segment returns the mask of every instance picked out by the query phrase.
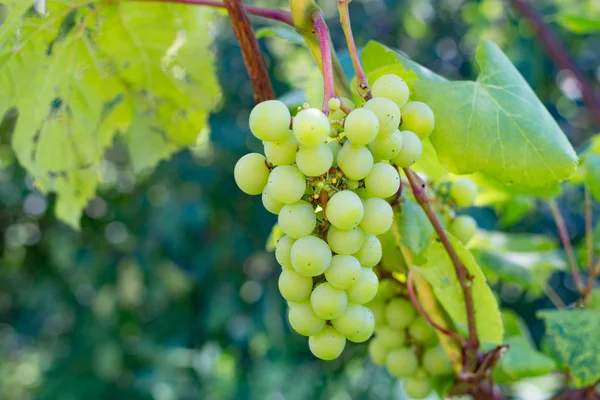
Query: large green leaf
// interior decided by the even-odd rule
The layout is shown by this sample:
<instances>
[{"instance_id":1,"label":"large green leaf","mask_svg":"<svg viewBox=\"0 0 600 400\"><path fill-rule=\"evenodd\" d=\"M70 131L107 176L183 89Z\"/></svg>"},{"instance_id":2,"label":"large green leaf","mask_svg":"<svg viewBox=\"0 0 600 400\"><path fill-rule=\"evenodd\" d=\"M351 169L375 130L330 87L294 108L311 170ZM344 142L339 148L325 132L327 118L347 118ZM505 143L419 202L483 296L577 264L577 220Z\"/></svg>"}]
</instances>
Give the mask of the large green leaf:
<instances>
[{"instance_id":1,"label":"large green leaf","mask_svg":"<svg viewBox=\"0 0 600 400\"><path fill-rule=\"evenodd\" d=\"M467 323L463 293L451 260L437 236L430 241L428 246L419 257L414 260L418 269L433 287L436 297L453 320L461 326ZM458 239L450 237L451 243L459 257L473 277L472 284L472 295L474 299L475 317L478 334L481 340L497 344L501 343L503 336L503 324L496 300L491 290L487 284L486 279L470 252L466 249Z\"/></svg>"},{"instance_id":2,"label":"large green leaf","mask_svg":"<svg viewBox=\"0 0 600 400\"><path fill-rule=\"evenodd\" d=\"M555 369L556 365L553 359L540 352L527 341L524 337L515 336L506 339L505 341L510 347L507 352L503 355L494 371L494 380L499 383L508 383L517 381L524 378L544 375L550 373Z\"/></svg>"}]
</instances>

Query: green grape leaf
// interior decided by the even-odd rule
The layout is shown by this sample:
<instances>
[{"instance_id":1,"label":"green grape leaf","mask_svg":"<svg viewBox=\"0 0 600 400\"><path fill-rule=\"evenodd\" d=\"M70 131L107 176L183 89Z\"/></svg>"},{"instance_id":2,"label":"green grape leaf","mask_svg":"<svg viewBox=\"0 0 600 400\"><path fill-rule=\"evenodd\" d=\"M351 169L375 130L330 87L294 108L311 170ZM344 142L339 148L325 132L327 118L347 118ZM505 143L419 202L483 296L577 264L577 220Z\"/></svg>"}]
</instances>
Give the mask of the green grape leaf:
<instances>
[{"instance_id":1,"label":"green grape leaf","mask_svg":"<svg viewBox=\"0 0 600 400\"><path fill-rule=\"evenodd\" d=\"M439 160L437 153L429 139L422 141L423 147L423 154L411 168L426 175L428 181L442 181L447 174L446 170Z\"/></svg>"},{"instance_id":2,"label":"green grape leaf","mask_svg":"<svg viewBox=\"0 0 600 400\"><path fill-rule=\"evenodd\" d=\"M593 16L579 15L563 15L565 14L557 16L556 20L560 25L574 33L581 34L600 32L600 15Z\"/></svg>"},{"instance_id":3,"label":"green grape leaf","mask_svg":"<svg viewBox=\"0 0 600 400\"><path fill-rule=\"evenodd\" d=\"M286 26L270 26L258 29L255 34L257 38L272 37L286 40L294 44L301 45L305 44L304 40L300 34L294 29L290 27Z\"/></svg>"},{"instance_id":4,"label":"green grape leaf","mask_svg":"<svg viewBox=\"0 0 600 400\"><path fill-rule=\"evenodd\" d=\"M521 336L531 343L533 343L531 336L526 323L515 311L506 309L501 310L501 315L505 332L505 337Z\"/></svg>"},{"instance_id":5,"label":"green grape leaf","mask_svg":"<svg viewBox=\"0 0 600 400\"><path fill-rule=\"evenodd\" d=\"M463 293L451 260L439 239L436 237L430 241L428 246L419 257L415 257L415 265L431 285L438 300L455 323L463 325L467 324ZM450 236L450 240L460 259L473 277L472 284L472 293L475 309L475 317L479 338L483 341L500 344L503 337L503 325L497 302L491 290L487 284L486 279L471 253L466 249L458 239Z\"/></svg>"},{"instance_id":6,"label":"green grape leaf","mask_svg":"<svg viewBox=\"0 0 600 400\"><path fill-rule=\"evenodd\" d=\"M550 373L555 369L556 365L553 359L538 351L526 338L518 336L506 338L505 343L510 346L507 352L503 355L494 371L494 380L499 383L511 383L529 377L541 376Z\"/></svg>"},{"instance_id":7,"label":"green grape leaf","mask_svg":"<svg viewBox=\"0 0 600 400\"><path fill-rule=\"evenodd\" d=\"M596 201L600 202L600 154L593 153L586 155L584 164L585 172L585 181L589 188L592 195L596 200Z\"/></svg>"},{"instance_id":8,"label":"green grape leaf","mask_svg":"<svg viewBox=\"0 0 600 400\"><path fill-rule=\"evenodd\" d=\"M392 228L385 233L379 236L379 239L382 245L383 252L382 257L381 264L387 271L404 272L407 270L407 265L395 235Z\"/></svg>"},{"instance_id":9,"label":"green grape leaf","mask_svg":"<svg viewBox=\"0 0 600 400\"><path fill-rule=\"evenodd\" d=\"M600 312L593 310L543 310L538 313L538 317L544 319L546 328L546 335L552 343L552 347L570 373L573 385L577 387L585 387L594 384L600 377L600 342L597 338L600 327Z\"/></svg>"},{"instance_id":10,"label":"green grape leaf","mask_svg":"<svg viewBox=\"0 0 600 400\"><path fill-rule=\"evenodd\" d=\"M395 219L400 235L400 241L404 247L410 249L413 253L418 254L428 245L434 230L425 213L421 207L412 200L404 196L401 204L400 211Z\"/></svg>"}]
</instances>

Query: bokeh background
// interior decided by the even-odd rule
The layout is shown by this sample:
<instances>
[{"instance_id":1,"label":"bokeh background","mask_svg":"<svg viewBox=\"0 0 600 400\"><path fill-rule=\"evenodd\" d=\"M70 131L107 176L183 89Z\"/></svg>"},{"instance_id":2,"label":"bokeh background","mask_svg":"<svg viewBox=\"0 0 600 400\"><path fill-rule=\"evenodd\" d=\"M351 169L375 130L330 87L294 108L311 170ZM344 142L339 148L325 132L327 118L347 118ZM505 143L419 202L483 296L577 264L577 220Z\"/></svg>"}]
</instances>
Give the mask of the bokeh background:
<instances>
[{"instance_id":1,"label":"bokeh background","mask_svg":"<svg viewBox=\"0 0 600 400\"><path fill-rule=\"evenodd\" d=\"M403 398L400 389L384 370L369 363L365 345L349 345L341 359L327 363L315 360L308 351L306 339L294 334L287 325L284 302L277 292L278 265L265 244L276 217L263 210L259 198L243 195L233 183L233 166L240 156L261 146L247 131L247 117L253 104L252 91L235 38L226 18L219 14L209 28L214 34L223 101L219 112L211 117L211 132L205 141L162 164L152 173L135 178L122 145L116 142L103 164L103 188L87 207L79 233L57 221L52 212L54 199L34 191L31 180L14 160L9 148L10 117L0 127L0 399L14 400L139 399L170 400L179 399L374 399ZM398 49L450 79L473 79L478 71L472 60L476 45L483 38L491 39L503 48L578 148L597 130L581 100L581 94L571 74L553 65L526 22L502 0L353 0L351 10L356 40L360 47L373 39ZM562 40L583 72L597 84L600 80L600 34L576 32L561 19L564 14L599 12L597 0L537 0L532 3ZM275 38L261 39L277 95L300 100L316 75L309 52L295 43ZM532 231L554 236L554 227L546 207L526 200L518 216L508 223L494 208L471 210L484 228L512 231ZM545 298L533 300L516 285L496 283L504 307L515 310L525 318L537 339L543 328L534 311L551 305ZM583 236L582 191L570 190L561 198L561 206L575 242ZM336 47L343 50L344 44L336 13L336 1L322 1ZM573 299L571 278L557 273L549 282L566 300ZM253 2L271 7L286 7L283 1ZM347 57L341 52L342 62L348 67ZM254 19L259 28L266 21Z\"/></svg>"}]
</instances>

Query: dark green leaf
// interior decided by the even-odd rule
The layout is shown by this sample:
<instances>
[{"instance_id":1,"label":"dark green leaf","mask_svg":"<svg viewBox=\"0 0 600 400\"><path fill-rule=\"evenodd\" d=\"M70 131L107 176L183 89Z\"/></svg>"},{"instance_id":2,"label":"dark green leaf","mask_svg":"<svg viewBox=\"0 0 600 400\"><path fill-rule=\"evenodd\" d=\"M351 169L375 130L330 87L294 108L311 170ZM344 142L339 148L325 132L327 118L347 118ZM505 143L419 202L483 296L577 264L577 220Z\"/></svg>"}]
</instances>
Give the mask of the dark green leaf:
<instances>
[{"instance_id":1,"label":"dark green leaf","mask_svg":"<svg viewBox=\"0 0 600 400\"><path fill-rule=\"evenodd\" d=\"M500 360L497 367L494 371L494 380L499 383L508 383L517 381L524 378L544 375L553 371L556 365L553 359L540 352L531 345L529 341L522 337L517 336L507 338L505 341L510 347Z\"/></svg>"}]
</instances>

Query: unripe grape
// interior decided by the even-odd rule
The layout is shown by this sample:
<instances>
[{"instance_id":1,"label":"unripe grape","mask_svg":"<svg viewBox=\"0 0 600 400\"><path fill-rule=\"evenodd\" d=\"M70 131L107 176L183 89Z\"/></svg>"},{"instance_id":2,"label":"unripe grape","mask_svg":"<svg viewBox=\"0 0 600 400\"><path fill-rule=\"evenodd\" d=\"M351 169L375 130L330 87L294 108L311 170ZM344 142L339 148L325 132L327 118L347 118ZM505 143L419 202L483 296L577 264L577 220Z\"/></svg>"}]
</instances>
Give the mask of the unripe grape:
<instances>
[{"instance_id":1,"label":"unripe grape","mask_svg":"<svg viewBox=\"0 0 600 400\"><path fill-rule=\"evenodd\" d=\"M379 121L376 114L371 110L364 108L358 108L350 113L346 118L344 124L344 131L346 136L353 145L365 145L371 142L377 136L379 129Z\"/></svg>"},{"instance_id":2,"label":"unripe grape","mask_svg":"<svg viewBox=\"0 0 600 400\"><path fill-rule=\"evenodd\" d=\"M401 298L394 298L387 304L385 312L387 323L395 329L403 329L409 326L416 316L416 310L413 305L409 300Z\"/></svg>"},{"instance_id":3,"label":"unripe grape","mask_svg":"<svg viewBox=\"0 0 600 400\"><path fill-rule=\"evenodd\" d=\"M293 238L297 239L311 234L316 226L316 216L312 205L302 200L295 203L285 205L281 210L278 217L278 222L279 226L285 234Z\"/></svg>"},{"instance_id":4,"label":"unripe grape","mask_svg":"<svg viewBox=\"0 0 600 400\"><path fill-rule=\"evenodd\" d=\"M311 294L313 285L312 278L302 276L292 270L283 269L278 281L278 287L282 297L288 301L296 303L301 302L308 299Z\"/></svg>"},{"instance_id":5,"label":"unripe grape","mask_svg":"<svg viewBox=\"0 0 600 400\"><path fill-rule=\"evenodd\" d=\"M340 99L336 98L330 98L328 102L328 106L331 111L335 111L339 109L341 105L341 103Z\"/></svg>"},{"instance_id":6,"label":"unripe grape","mask_svg":"<svg viewBox=\"0 0 600 400\"><path fill-rule=\"evenodd\" d=\"M376 337L385 348L389 350L390 349L399 348L405 345L406 339L406 334L404 330L397 330L387 325L377 326Z\"/></svg>"},{"instance_id":7,"label":"unripe grape","mask_svg":"<svg viewBox=\"0 0 600 400\"><path fill-rule=\"evenodd\" d=\"M288 130L288 133L284 139L276 142L264 142L264 149L267 160L275 166L284 165L292 165L296 160L296 153L298 148L298 144L292 132Z\"/></svg>"},{"instance_id":8,"label":"unripe grape","mask_svg":"<svg viewBox=\"0 0 600 400\"><path fill-rule=\"evenodd\" d=\"M338 357L342 352L345 346L346 338L331 326L325 325L322 331L314 335L309 337L309 347L313 355L322 360L332 360Z\"/></svg>"},{"instance_id":9,"label":"unripe grape","mask_svg":"<svg viewBox=\"0 0 600 400\"><path fill-rule=\"evenodd\" d=\"M360 305L348 304L347 308L341 315L336 318L331 320L332 325L336 328L337 331L346 336L348 340L357 343L363 342L369 339L373 333L375 325L373 314L368 308Z\"/></svg>"},{"instance_id":10,"label":"unripe grape","mask_svg":"<svg viewBox=\"0 0 600 400\"><path fill-rule=\"evenodd\" d=\"M277 215L281 210L284 206L285 204L278 201L268 194L267 189L263 190L263 191L261 199L263 204L264 208L271 213Z\"/></svg>"},{"instance_id":11,"label":"unripe grape","mask_svg":"<svg viewBox=\"0 0 600 400\"><path fill-rule=\"evenodd\" d=\"M407 168L414 164L421 157L423 150L422 143L417 135L410 131L401 131L403 139L403 144L402 148L397 156L391 160L394 164L402 168Z\"/></svg>"},{"instance_id":12,"label":"unripe grape","mask_svg":"<svg viewBox=\"0 0 600 400\"><path fill-rule=\"evenodd\" d=\"M304 276L316 276L321 274L326 270L330 263L332 258L332 254L328 245L322 240L314 236L306 236L299 239L292 245L291 254L291 261L295 271Z\"/></svg>"},{"instance_id":13,"label":"unripe grape","mask_svg":"<svg viewBox=\"0 0 600 400\"><path fill-rule=\"evenodd\" d=\"M414 376L404 379L404 388L407 395L414 399L423 399L429 396L432 390L432 383L430 378L426 374L422 374L418 373L420 369Z\"/></svg>"},{"instance_id":14,"label":"unripe grape","mask_svg":"<svg viewBox=\"0 0 600 400\"><path fill-rule=\"evenodd\" d=\"M369 302L375 297L378 287L378 279L375 273L369 268L362 268L359 276L356 282L347 289L348 299L350 303L362 305Z\"/></svg>"},{"instance_id":15,"label":"unripe grape","mask_svg":"<svg viewBox=\"0 0 600 400\"><path fill-rule=\"evenodd\" d=\"M396 130L390 134L386 136L379 136L374 139L368 146L371 151L376 158L383 160L390 160L397 156L401 150L403 145L403 136L399 130Z\"/></svg>"},{"instance_id":16,"label":"unripe grape","mask_svg":"<svg viewBox=\"0 0 600 400\"><path fill-rule=\"evenodd\" d=\"M362 246L357 252L353 254L360 263L362 267L372 268L380 262L382 257L382 247L380 242L376 235L367 235Z\"/></svg>"},{"instance_id":17,"label":"unripe grape","mask_svg":"<svg viewBox=\"0 0 600 400\"><path fill-rule=\"evenodd\" d=\"M302 173L307 176L317 176L325 174L331 167L333 162L333 154L330 147L324 143L314 147L300 146L299 150L296 155L296 160L297 166Z\"/></svg>"},{"instance_id":18,"label":"unripe grape","mask_svg":"<svg viewBox=\"0 0 600 400\"><path fill-rule=\"evenodd\" d=\"M435 333L433 329L425 319L419 316L412 321L408 328L409 333L414 340L418 343L424 343L428 342Z\"/></svg>"},{"instance_id":19,"label":"unripe grape","mask_svg":"<svg viewBox=\"0 0 600 400\"><path fill-rule=\"evenodd\" d=\"M283 165L275 168L269 176L266 188L269 194L275 199L283 203L288 204L295 203L301 199L306 189L306 177L299 171L297 167L288 165Z\"/></svg>"},{"instance_id":20,"label":"unripe grape","mask_svg":"<svg viewBox=\"0 0 600 400\"><path fill-rule=\"evenodd\" d=\"M348 189L334 194L328 201L326 208L326 214L327 218L332 225L341 230L349 230L355 227L357 227L363 218L364 212L363 204L358 195Z\"/></svg>"},{"instance_id":21,"label":"unripe grape","mask_svg":"<svg viewBox=\"0 0 600 400\"><path fill-rule=\"evenodd\" d=\"M333 121L340 121L345 118L346 114L341 108L338 108L338 109L334 111L329 114L329 119ZM345 97L340 97L341 103L342 103L352 111L352 110L356 109L356 105L349 99Z\"/></svg>"},{"instance_id":22,"label":"unripe grape","mask_svg":"<svg viewBox=\"0 0 600 400\"><path fill-rule=\"evenodd\" d=\"M333 160L332 164L333 168L338 166L337 159L338 154L342 147L342 146L337 140L333 140L329 142L328 141L327 145L331 151L333 156Z\"/></svg>"},{"instance_id":23,"label":"unripe grape","mask_svg":"<svg viewBox=\"0 0 600 400\"><path fill-rule=\"evenodd\" d=\"M384 163L376 163L373 167L370 173L365 177L365 187L374 197L386 198L395 194L398 190L400 186L400 178L397 170L392 165Z\"/></svg>"},{"instance_id":24,"label":"unripe grape","mask_svg":"<svg viewBox=\"0 0 600 400\"><path fill-rule=\"evenodd\" d=\"M359 188L359 182L355 180L349 180L351 179L347 180L347 185L348 189L353 190L353 191Z\"/></svg>"},{"instance_id":25,"label":"unripe grape","mask_svg":"<svg viewBox=\"0 0 600 400\"><path fill-rule=\"evenodd\" d=\"M285 235L281 237L277 243L275 253L276 259L281 266L286 269L293 269L291 261L291 248L295 241L292 237Z\"/></svg>"},{"instance_id":26,"label":"unripe grape","mask_svg":"<svg viewBox=\"0 0 600 400\"><path fill-rule=\"evenodd\" d=\"M438 346L434 346L426 349L423 355L422 363L425 370L432 375L437 376L452 375L454 371L451 363L448 357L442 348Z\"/></svg>"},{"instance_id":27,"label":"unripe grape","mask_svg":"<svg viewBox=\"0 0 600 400\"><path fill-rule=\"evenodd\" d=\"M400 378L408 377L414 374L418 367L418 360L413 350L409 348L397 348L389 351L386 360L386 366L388 371L392 376Z\"/></svg>"},{"instance_id":28,"label":"unripe grape","mask_svg":"<svg viewBox=\"0 0 600 400\"><path fill-rule=\"evenodd\" d=\"M379 285L379 289L377 295L377 299L381 301L386 301L397 295L398 291L399 293L400 286L399 282L394 279L383 279Z\"/></svg>"},{"instance_id":29,"label":"unripe grape","mask_svg":"<svg viewBox=\"0 0 600 400\"><path fill-rule=\"evenodd\" d=\"M458 239L464 244L467 244L473 237L476 234L478 226L476 220L472 217L468 215L460 215L451 223L450 228L450 233Z\"/></svg>"},{"instance_id":30,"label":"unripe grape","mask_svg":"<svg viewBox=\"0 0 600 400\"><path fill-rule=\"evenodd\" d=\"M425 140L430 135L433 130L435 122L434 113L428 105L421 102L416 101L412 102L409 102L401 109L402 117L401 129L414 132L421 140Z\"/></svg>"},{"instance_id":31,"label":"unripe grape","mask_svg":"<svg viewBox=\"0 0 600 400\"><path fill-rule=\"evenodd\" d=\"M356 146L347 141L337 155L337 162L339 167L349 179L356 180L364 179L369 173L373 166L373 157L370 151L364 146Z\"/></svg>"},{"instance_id":32,"label":"unripe grape","mask_svg":"<svg viewBox=\"0 0 600 400\"><path fill-rule=\"evenodd\" d=\"M343 231L338 229L334 226L330 226L327 235L327 242L331 248L332 251L338 254L345 255L350 255L359 251L365 240L366 236L361 227L355 227L348 231Z\"/></svg>"},{"instance_id":33,"label":"unripe grape","mask_svg":"<svg viewBox=\"0 0 600 400\"><path fill-rule=\"evenodd\" d=\"M254 136L261 140L269 142L275 142L284 140L289 130L291 115L286 105L279 101L275 100L269 100L260 103L254 107L250 114L249 121L249 127Z\"/></svg>"},{"instance_id":34,"label":"unripe grape","mask_svg":"<svg viewBox=\"0 0 600 400\"><path fill-rule=\"evenodd\" d=\"M317 317L312 308L309 301L291 304L288 314L288 319L292 328L298 333L304 336L309 336L317 334L324 328L326 321Z\"/></svg>"},{"instance_id":35,"label":"unripe grape","mask_svg":"<svg viewBox=\"0 0 600 400\"><path fill-rule=\"evenodd\" d=\"M234 179L239 188L245 193L251 195L256 195L261 194L264 189L269 177L269 169L265 163L265 157L257 153L249 153L240 158L236 164L234 170Z\"/></svg>"},{"instance_id":36,"label":"unripe grape","mask_svg":"<svg viewBox=\"0 0 600 400\"><path fill-rule=\"evenodd\" d=\"M374 316L375 320L376 326L381 326L379 325L385 324L385 308L386 304L376 298L370 302L364 305L371 310Z\"/></svg>"},{"instance_id":37,"label":"unripe grape","mask_svg":"<svg viewBox=\"0 0 600 400\"><path fill-rule=\"evenodd\" d=\"M372 94L374 98L381 97L386 98L392 101L400 108L405 105L409 97L409 90L408 86L404 80L398 76L393 74L386 74L377 79L372 86Z\"/></svg>"},{"instance_id":38,"label":"unripe grape","mask_svg":"<svg viewBox=\"0 0 600 400\"><path fill-rule=\"evenodd\" d=\"M376 338L369 341L368 350L370 358L374 364L381 365L385 365L386 360L387 356L387 348L381 344L381 342Z\"/></svg>"},{"instance_id":39,"label":"unripe grape","mask_svg":"<svg viewBox=\"0 0 600 400\"><path fill-rule=\"evenodd\" d=\"M334 255L329 266L325 272L325 276L328 282L334 287L338 289L345 290L353 284L355 283L360 274L361 266L359 262L355 257L348 255Z\"/></svg>"},{"instance_id":40,"label":"unripe grape","mask_svg":"<svg viewBox=\"0 0 600 400\"><path fill-rule=\"evenodd\" d=\"M373 98L365 103L364 107L374 112L378 118L380 126L379 133L380 135L385 136L395 131L399 127L401 112L397 105L392 101L382 97L377 98Z\"/></svg>"},{"instance_id":41,"label":"unripe grape","mask_svg":"<svg viewBox=\"0 0 600 400\"><path fill-rule=\"evenodd\" d=\"M454 200L459 207L467 207L472 206L477 196L478 192L478 188L476 184L471 180L467 178L462 178L453 182L450 189L450 195Z\"/></svg>"},{"instance_id":42,"label":"unripe grape","mask_svg":"<svg viewBox=\"0 0 600 400\"><path fill-rule=\"evenodd\" d=\"M331 320L338 317L344 313L348 305L348 300L346 292L335 288L329 282L324 282L315 287L310 296L311 305L316 315L320 318L328 320Z\"/></svg>"},{"instance_id":43,"label":"unripe grape","mask_svg":"<svg viewBox=\"0 0 600 400\"><path fill-rule=\"evenodd\" d=\"M317 109L312 108L302 110L294 117L293 124L293 132L297 140L301 145L310 146L316 146L325 142L330 132L330 125L327 116Z\"/></svg>"},{"instance_id":44,"label":"unripe grape","mask_svg":"<svg viewBox=\"0 0 600 400\"><path fill-rule=\"evenodd\" d=\"M367 234L380 235L388 231L392 226L394 219L393 211L391 205L385 200L378 198L372 198L365 200L363 205L364 211L364 216L360 224L361 227Z\"/></svg>"}]
</instances>

